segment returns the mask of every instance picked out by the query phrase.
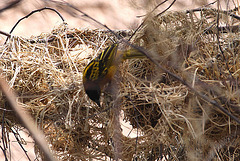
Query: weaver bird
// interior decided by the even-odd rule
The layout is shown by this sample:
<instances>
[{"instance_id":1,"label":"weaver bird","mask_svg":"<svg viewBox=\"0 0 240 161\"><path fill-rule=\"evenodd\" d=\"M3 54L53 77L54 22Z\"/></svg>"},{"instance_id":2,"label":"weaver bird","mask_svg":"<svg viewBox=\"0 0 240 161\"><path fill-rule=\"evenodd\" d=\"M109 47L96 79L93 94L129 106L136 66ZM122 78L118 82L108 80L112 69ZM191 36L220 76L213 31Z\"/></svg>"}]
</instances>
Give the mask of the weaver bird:
<instances>
[{"instance_id":1,"label":"weaver bird","mask_svg":"<svg viewBox=\"0 0 240 161\"><path fill-rule=\"evenodd\" d=\"M85 91L88 96L92 101L96 102L99 107L100 107L100 97L102 90L106 84L110 82L115 74L117 70L118 65L122 62L127 59L136 58L141 58L146 57L136 49L125 50L127 51L122 51L118 50L118 43L114 43L103 51L102 50L101 54L91 61L85 68L83 74L83 83Z\"/></svg>"}]
</instances>

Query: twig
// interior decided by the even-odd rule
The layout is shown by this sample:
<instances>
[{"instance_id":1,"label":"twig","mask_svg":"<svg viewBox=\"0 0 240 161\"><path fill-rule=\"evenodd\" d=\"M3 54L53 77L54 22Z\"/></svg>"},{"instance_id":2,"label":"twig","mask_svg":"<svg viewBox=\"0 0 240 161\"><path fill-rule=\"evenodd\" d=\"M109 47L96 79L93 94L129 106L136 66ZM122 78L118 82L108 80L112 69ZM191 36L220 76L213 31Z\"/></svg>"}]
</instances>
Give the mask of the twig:
<instances>
[{"instance_id":1,"label":"twig","mask_svg":"<svg viewBox=\"0 0 240 161\"><path fill-rule=\"evenodd\" d=\"M207 4L202 7L207 7L216 3L218 0L215 0L215 1Z\"/></svg>"},{"instance_id":2,"label":"twig","mask_svg":"<svg viewBox=\"0 0 240 161\"><path fill-rule=\"evenodd\" d=\"M83 16L88 18L94 22L100 25L101 26L102 26L112 33L113 35L117 37L117 39L121 40L123 38L121 36L117 34L106 25L105 25L102 23L98 21L92 17L87 14L76 7L70 4L71 3L64 2L66 3L61 3L62 5L66 5L71 8L81 13L82 15L83 13ZM60 2L56 2L54 3L58 3Z\"/></svg>"},{"instance_id":3,"label":"twig","mask_svg":"<svg viewBox=\"0 0 240 161\"><path fill-rule=\"evenodd\" d=\"M164 1L160 3L156 6L155 6L153 10L147 14L139 16L135 16L138 18L142 18L140 17L146 16L153 13L157 8L169 0L164 0Z\"/></svg>"},{"instance_id":4,"label":"twig","mask_svg":"<svg viewBox=\"0 0 240 161\"><path fill-rule=\"evenodd\" d=\"M172 7L173 5L176 1L177 0L173 0L173 1L165 10L160 13L156 15L156 17L160 16L162 14Z\"/></svg>"},{"instance_id":5,"label":"twig","mask_svg":"<svg viewBox=\"0 0 240 161\"><path fill-rule=\"evenodd\" d=\"M229 74L234 81L234 78L231 72L228 64L228 60L226 58L224 54L224 52L221 45L220 44L220 35L219 37L220 33L218 29L217 31L217 35L216 33L217 39L217 41L218 47L220 51L224 61L225 61L227 69L229 73ZM220 5L219 7L220 3L219 5L220 2L218 2L218 6L217 19L217 28L219 28L220 21L219 23L220 20L220 16L219 9Z\"/></svg>"},{"instance_id":6,"label":"twig","mask_svg":"<svg viewBox=\"0 0 240 161\"><path fill-rule=\"evenodd\" d=\"M45 155L46 159L47 160L51 161L55 161L55 159L49 150L48 146L47 146L48 144L44 138L45 138L44 134L40 131L34 123L34 122L31 116L27 113L26 112L21 105L17 103L17 99L15 95L11 89L8 84L3 78L2 73L0 76L0 88L11 106L11 107L16 113L16 114L22 122L23 126L27 128L31 135L34 139L39 147Z\"/></svg>"},{"instance_id":7,"label":"twig","mask_svg":"<svg viewBox=\"0 0 240 161\"><path fill-rule=\"evenodd\" d=\"M13 27L10 32L10 34L11 34L19 23L23 20L27 18L33 14L37 12L41 12L43 10L49 10L53 11L58 14L58 15L64 23L65 21L62 15L56 10L52 8L48 7L45 7L40 9L35 10L23 17L17 21L17 22ZM8 39L8 37L5 42L6 43Z\"/></svg>"},{"instance_id":8,"label":"twig","mask_svg":"<svg viewBox=\"0 0 240 161\"><path fill-rule=\"evenodd\" d=\"M230 16L238 20L240 20L240 16L237 15L230 12L235 11L233 10L227 11L223 11L218 9L210 8L195 8L197 9L186 10L186 13L198 12L205 11L211 11L225 14Z\"/></svg>"},{"instance_id":9,"label":"twig","mask_svg":"<svg viewBox=\"0 0 240 161\"><path fill-rule=\"evenodd\" d=\"M9 39L11 36L11 34L9 34L3 31L0 31L0 34L7 36Z\"/></svg>"},{"instance_id":10,"label":"twig","mask_svg":"<svg viewBox=\"0 0 240 161\"><path fill-rule=\"evenodd\" d=\"M11 128L10 129L14 135L14 136L16 139L19 145L24 152L27 157L29 161L31 161L31 160L28 154L27 155L27 151L26 151L21 143L21 142L17 136L17 135L21 136Z\"/></svg>"},{"instance_id":11,"label":"twig","mask_svg":"<svg viewBox=\"0 0 240 161\"><path fill-rule=\"evenodd\" d=\"M221 33L227 33L231 32L234 33L238 33L239 31L239 26L237 25L233 25L235 26L218 26L217 29L218 31L217 32L221 31ZM204 34L214 34L217 33L213 31L217 31L213 29L207 28L209 29L204 30ZM213 24L211 27L212 28Z\"/></svg>"},{"instance_id":12,"label":"twig","mask_svg":"<svg viewBox=\"0 0 240 161\"><path fill-rule=\"evenodd\" d=\"M134 34L135 35L137 31L141 28L148 18L157 8L169 0L166 0L156 6L147 16L140 25L136 28L134 32L130 37L128 40L129 42L132 38ZM167 11L170 7L171 6L172 6L173 3L175 3L176 0L173 1L172 5L171 3L169 7L160 13L159 15L162 14Z\"/></svg>"},{"instance_id":13,"label":"twig","mask_svg":"<svg viewBox=\"0 0 240 161\"><path fill-rule=\"evenodd\" d=\"M4 126L5 120L4 122L5 118L5 111L3 111L3 115L2 118L3 116L2 121L2 126L1 124L2 130L2 137L1 138L3 147L1 146L2 151L4 155L6 161L9 159L7 159L6 150L7 148L6 147L5 136L4 138L5 134L5 131L4 133L5 129L5 124Z\"/></svg>"},{"instance_id":14,"label":"twig","mask_svg":"<svg viewBox=\"0 0 240 161\"><path fill-rule=\"evenodd\" d=\"M1 150L2 150L4 155L5 161L8 161L5 150L2 146L0 146Z\"/></svg>"},{"instance_id":15,"label":"twig","mask_svg":"<svg viewBox=\"0 0 240 161\"><path fill-rule=\"evenodd\" d=\"M17 22L13 27L10 32L10 34L11 34L18 24L23 20L27 18L33 14L37 12L41 12L43 10L51 10L57 13L64 23L64 21L65 21L61 14L56 10L52 8L46 7L39 9L33 11L27 15L18 20Z\"/></svg>"}]
</instances>

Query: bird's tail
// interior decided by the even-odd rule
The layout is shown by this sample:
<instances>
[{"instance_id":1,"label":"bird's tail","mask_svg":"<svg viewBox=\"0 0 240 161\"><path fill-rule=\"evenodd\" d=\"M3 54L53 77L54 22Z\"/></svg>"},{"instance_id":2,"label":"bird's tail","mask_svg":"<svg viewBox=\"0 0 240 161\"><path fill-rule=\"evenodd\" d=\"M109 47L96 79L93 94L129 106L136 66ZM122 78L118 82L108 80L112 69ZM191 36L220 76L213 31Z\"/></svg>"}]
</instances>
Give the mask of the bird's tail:
<instances>
[{"instance_id":1,"label":"bird's tail","mask_svg":"<svg viewBox=\"0 0 240 161\"><path fill-rule=\"evenodd\" d=\"M132 49L124 51L122 58L124 60L130 59L141 58L146 58L146 56L138 50L136 49Z\"/></svg>"}]
</instances>

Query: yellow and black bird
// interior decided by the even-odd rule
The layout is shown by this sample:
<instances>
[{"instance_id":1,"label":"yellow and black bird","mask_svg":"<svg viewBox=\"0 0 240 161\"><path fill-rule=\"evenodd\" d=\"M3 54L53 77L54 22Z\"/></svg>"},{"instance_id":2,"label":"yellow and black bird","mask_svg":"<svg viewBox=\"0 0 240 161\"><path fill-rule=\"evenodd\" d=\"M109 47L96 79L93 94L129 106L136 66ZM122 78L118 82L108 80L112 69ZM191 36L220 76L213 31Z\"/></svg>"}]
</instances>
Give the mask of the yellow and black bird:
<instances>
[{"instance_id":1,"label":"yellow and black bird","mask_svg":"<svg viewBox=\"0 0 240 161\"><path fill-rule=\"evenodd\" d=\"M136 49L132 49L124 51L122 51L118 50L118 43L114 43L103 51L102 50L101 54L91 61L85 68L83 74L83 83L85 91L89 98L95 102L96 102L99 107L100 107L100 98L101 92L104 86L111 81L117 70L118 65L122 62L127 59L136 58L144 58L145 56L137 50Z\"/></svg>"}]
</instances>

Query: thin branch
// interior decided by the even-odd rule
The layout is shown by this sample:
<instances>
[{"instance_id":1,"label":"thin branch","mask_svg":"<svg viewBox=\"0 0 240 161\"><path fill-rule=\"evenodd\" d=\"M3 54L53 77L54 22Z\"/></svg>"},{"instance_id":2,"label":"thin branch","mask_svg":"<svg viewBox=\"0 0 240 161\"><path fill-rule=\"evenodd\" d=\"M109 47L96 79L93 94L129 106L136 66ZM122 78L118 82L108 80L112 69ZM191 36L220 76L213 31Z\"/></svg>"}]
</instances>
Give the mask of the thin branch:
<instances>
[{"instance_id":1,"label":"thin branch","mask_svg":"<svg viewBox=\"0 0 240 161\"><path fill-rule=\"evenodd\" d=\"M33 11L27 15L18 20L17 22L13 27L10 32L10 34L11 34L18 24L23 20L27 18L33 14L37 12L41 12L43 10L51 10L57 13L64 23L64 21L65 21L61 14L56 10L52 8L46 7L39 9Z\"/></svg>"},{"instance_id":2,"label":"thin branch","mask_svg":"<svg viewBox=\"0 0 240 161\"><path fill-rule=\"evenodd\" d=\"M117 34L106 25L105 25L92 17L87 14L76 7L70 4L70 3L64 2L66 3L62 3L60 4L65 5L81 13L82 15L83 13L83 16L88 18L94 22L105 28L109 31L115 36L118 37L116 38L120 40L123 38L121 36ZM56 2L54 3L58 3L60 2Z\"/></svg>"},{"instance_id":3,"label":"thin branch","mask_svg":"<svg viewBox=\"0 0 240 161\"><path fill-rule=\"evenodd\" d=\"M5 161L8 161L5 150L2 146L0 146L1 150L2 150L4 155Z\"/></svg>"},{"instance_id":4,"label":"thin branch","mask_svg":"<svg viewBox=\"0 0 240 161\"><path fill-rule=\"evenodd\" d=\"M20 139L16 136L19 135L17 136L21 136L11 128L10 127L11 132L15 135L14 136L22 150L23 150L29 161L31 161L31 160L28 154L27 155L27 151L26 151L21 143Z\"/></svg>"},{"instance_id":5,"label":"thin branch","mask_svg":"<svg viewBox=\"0 0 240 161\"><path fill-rule=\"evenodd\" d=\"M202 7L207 7L216 3L218 1L216 0L215 1L207 4Z\"/></svg>"},{"instance_id":6,"label":"thin branch","mask_svg":"<svg viewBox=\"0 0 240 161\"><path fill-rule=\"evenodd\" d=\"M1 124L2 128L2 137L1 138L3 147L1 146L2 151L4 155L6 161L8 160L7 157L6 150L7 148L6 147L7 141L5 141L5 131L4 133L5 129L5 124L4 126L5 120L5 111L3 111L2 126Z\"/></svg>"},{"instance_id":7,"label":"thin branch","mask_svg":"<svg viewBox=\"0 0 240 161\"><path fill-rule=\"evenodd\" d=\"M186 10L186 13L198 12L207 11L211 11L220 13L225 14L234 18L238 20L240 20L240 16L237 15L230 12L234 12L236 10L223 11L218 9L210 8L195 8L197 9Z\"/></svg>"},{"instance_id":8,"label":"thin branch","mask_svg":"<svg viewBox=\"0 0 240 161\"><path fill-rule=\"evenodd\" d=\"M234 33L238 33L239 31L239 26L237 25L233 25L235 26L218 26L217 29L218 31L217 32L221 31L221 33L230 33L228 32ZM211 30L210 28L204 30L204 34L216 34L216 30L213 29L215 28L212 28L214 24L211 26Z\"/></svg>"},{"instance_id":9,"label":"thin branch","mask_svg":"<svg viewBox=\"0 0 240 161\"><path fill-rule=\"evenodd\" d=\"M45 7L40 9L35 10L23 17L17 21L17 22L13 27L10 32L10 34L11 34L19 23L23 20L27 18L33 14L37 12L40 12L44 10L49 10L53 11L58 14L58 15L64 23L65 21L62 15L56 10L52 8L48 7ZM8 37L5 42L6 43L8 39Z\"/></svg>"},{"instance_id":10,"label":"thin branch","mask_svg":"<svg viewBox=\"0 0 240 161\"><path fill-rule=\"evenodd\" d=\"M220 43L220 35L219 37L220 33L220 30L217 30L217 35L216 33L217 39L217 41L218 47L220 51L224 61L225 61L226 66L230 76L231 76L232 80L234 80L234 78L231 72L228 64L228 60L226 58L224 54L224 52ZM219 28L220 20L220 16L219 9L220 5L219 7L220 3L219 5L220 2L218 2L218 6L217 19L217 28Z\"/></svg>"},{"instance_id":11,"label":"thin branch","mask_svg":"<svg viewBox=\"0 0 240 161\"><path fill-rule=\"evenodd\" d=\"M177 0L173 0L173 1L165 10L155 16L157 17L161 15L173 6L173 5L176 1Z\"/></svg>"},{"instance_id":12,"label":"thin branch","mask_svg":"<svg viewBox=\"0 0 240 161\"><path fill-rule=\"evenodd\" d=\"M148 18L157 8L169 0L166 0L156 6L147 16L140 25L136 28L134 32L130 37L128 40L129 42L132 38L134 34L135 35L137 31L141 28ZM172 3L171 5L170 3L170 6L159 14L158 15L162 14L168 10L173 4L174 3L175 3L176 0L174 0Z\"/></svg>"},{"instance_id":13,"label":"thin branch","mask_svg":"<svg viewBox=\"0 0 240 161\"><path fill-rule=\"evenodd\" d=\"M140 17L148 16L148 15L153 13L157 8L169 0L164 0L164 1L160 3L156 6L155 6L153 10L147 14L139 16L136 17L138 18L142 18Z\"/></svg>"},{"instance_id":14,"label":"thin branch","mask_svg":"<svg viewBox=\"0 0 240 161\"><path fill-rule=\"evenodd\" d=\"M7 36L9 39L11 36L11 34L9 34L3 31L0 31L0 34Z\"/></svg>"}]
</instances>

